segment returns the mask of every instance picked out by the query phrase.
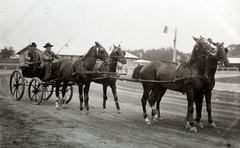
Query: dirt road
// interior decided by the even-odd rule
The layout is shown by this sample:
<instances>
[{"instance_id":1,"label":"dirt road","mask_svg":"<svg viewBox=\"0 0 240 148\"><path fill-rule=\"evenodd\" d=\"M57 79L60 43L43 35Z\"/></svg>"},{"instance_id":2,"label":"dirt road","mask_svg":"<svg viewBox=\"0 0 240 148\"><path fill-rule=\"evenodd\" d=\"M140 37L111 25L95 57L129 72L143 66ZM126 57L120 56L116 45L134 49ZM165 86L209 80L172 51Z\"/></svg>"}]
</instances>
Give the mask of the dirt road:
<instances>
[{"instance_id":1,"label":"dirt road","mask_svg":"<svg viewBox=\"0 0 240 148\"><path fill-rule=\"evenodd\" d=\"M43 101L40 105L31 105L28 100L27 91L21 101L14 102L9 92L9 80L10 74L0 74L0 111L1 135L0 140L2 148L9 147L33 148L52 147L65 148L78 147L102 147L106 148L121 147L134 147L138 148L145 147L157 148L162 147L193 147L197 148L218 147L240 147L240 106L239 101L230 101L226 102L218 100L213 100L212 106L213 114L213 119L218 127L213 129L207 125L207 116L205 106L203 110L202 120L204 124L204 129L198 128L198 133L192 133L184 128L186 111L187 105L185 96L180 95L165 95L161 104L161 113L163 120L154 123L150 125L146 125L143 120L141 103L140 101L142 90L137 90L124 87L118 86L118 93L120 105L122 113L118 114L109 88L109 98L107 102L107 108L108 112L102 113L102 89L101 85L92 83L90 93L90 108L91 112L88 115L85 110L80 116L78 95L76 89L72 100L66 109L55 110L54 106L55 100L54 96L47 101ZM120 81L117 83L128 83ZM148 111L150 116L150 107ZM134 84L129 82L130 85Z\"/></svg>"}]
</instances>

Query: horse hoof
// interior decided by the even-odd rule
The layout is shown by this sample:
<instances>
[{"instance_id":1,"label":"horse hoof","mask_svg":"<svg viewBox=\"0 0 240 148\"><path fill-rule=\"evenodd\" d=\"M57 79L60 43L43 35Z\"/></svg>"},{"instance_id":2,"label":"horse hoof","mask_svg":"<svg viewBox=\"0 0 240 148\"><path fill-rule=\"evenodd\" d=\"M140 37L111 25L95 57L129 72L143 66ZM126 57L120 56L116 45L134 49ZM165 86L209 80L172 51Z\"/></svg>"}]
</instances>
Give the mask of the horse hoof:
<instances>
[{"instance_id":1,"label":"horse hoof","mask_svg":"<svg viewBox=\"0 0 240 148\"><path fill-rule=\"evenodd\" d=\"M200 128L204 128L203 124L201 122L197 122L197 124Z\"/></svg>"},{"instance_id":2,"label":"horse hoof","mask_svg":"<svg viewBox=\"0 0 240 148\"><path fill-rule=\"evenodd\" d=\"M152 124L151 123L151 121L147 118L145 118L145 123L148 125Z\"/></svg>"},{"instance_id":3,"label":"horse hoof","mask_svg":"<svg viewBox=\"0 0 240 148\"><path fill-rule=\"evenodd\" d=\"M59 106L56 106L55 109L58 110L60 109Z\"/></svg>"},{"instance_id":4,"label":"horse hoof","mask_svg":"<svg viewBox=\"0 0 240 148\"><path fill-rule=\"evenodd\" d=\"M103 113L106 113L108 111L105 109L103 109Z\"/></svg>"},{"instance_id":5,"label":"horse hoof","mask_svg":"<svg viewBox=\"0 0 240 148\"><path fill-rule=\"evenodd\" d=\"M146 124L149 125L151 124L151 121L147 121Z\"/></svg>"},{"instance_id":6,"label":"horse hoof","mask_svg":"<svg viewBox=\"0 0 240 148\"><path fill-rule=\"evenodd\" d=\"M162 117L158 117L159 120L163 120L163 118Z\"/></svg>"},{"instance_id":7,"label":"horse hoof","mask_svg":"<svg viewBox=\"0 0 240 148\"><path fill-rule=\"evenodd\" d=\"M58 110L59 109L59 105L57 101L55 104L56 105L55 108L56 109Z\"/></svg>"},{"instance_id":8,"label":"horse hoof","mask_svg":"<svg viewBox=\"0 0 240 148\"><path fill-rule=\"evenodd\" d=\"M117 114L121 114L122 112L123 111L119 110L118 109Z\"/></svg>"},{"instance_id":9,"label":"horse hoof","mask_svg":"<svg viewBox=\"0 0 240 148\"><path fill-rule=\"evenodd\" d=\"M191 127L189 122L187 122L185 126L185 128L190 129L190 127Z\"/></svg>"},{"instance_id":10,"label":"horse hoof","mask_svg":"<svg viewBox=\"0 0 240 148\"><path fill-rule=\"evenodd\" d=\"M216 128L217 128L216 124L213 122L208 124L211 126L209 127Z\"/></svg>"},{"instance_id":11,"label":"horse hoof","mask_svg":"<svg viewBox=\"0 0 240 148\"><path fill-rule=\"evenodd\" d=\"M89 115L91 113L90 110L87 110L86 113L86 115Z\"/></svg>"},{"instance_id":12,"label":"horse hoof","mask_svg":"<svg viewBox=\"0 0 240 148\"><path fill-rule=\"evenodd\" d=\"M197 131L196 127L192 126L191 126L189 130L190 130L190 132L198 133L197 132Z\"/></svg>"},{"instance_id":13,"label":"horse hoof","mask_svg":"<svg viewBox=\"0 0 240 148\"><path fill-rule=\"evenodd\" d=\"M66 109L67 107L67 105L65 104L63 104L63 108Z\"/></svg>"}]
</instances>

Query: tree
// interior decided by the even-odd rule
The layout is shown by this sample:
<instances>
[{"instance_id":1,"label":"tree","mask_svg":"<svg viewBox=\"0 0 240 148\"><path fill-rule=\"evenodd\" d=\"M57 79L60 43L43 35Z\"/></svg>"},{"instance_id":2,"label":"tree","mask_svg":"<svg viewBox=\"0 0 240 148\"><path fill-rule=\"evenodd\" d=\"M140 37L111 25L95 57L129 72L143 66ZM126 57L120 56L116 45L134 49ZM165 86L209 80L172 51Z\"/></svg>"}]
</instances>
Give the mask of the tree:
<instances>
[{"instance_id":1,"label":"tree","mask_svg":"<svg viewBox=\"0 0 240 148\"><path fill-rule=\"evenodd\" d=\"M13 47L7 47L9 48L5 47L3 50L2 48L0 54L2 58L10 58L10 57L15 55L15 50L14 52Z\"/></svg>"},{"instance_id":2,"label":"tree","mask_svg":"<svg viewBox=\"0 0 240 148\"><path fill-rule=\"evenodd\" d=\"M144 51L143 49L137 50L129 50L127 51L139 57L140 53L139 55L140 51L142 54L142 58L146 60L155 61L153 60L169 61L169 62L173 61L173 48L169 47L169 48L152 49ZM177 57L178 55L179 59L177 59L177 61L184 62L187 60L186 55L184 53L180 52L177 49Z\"/></svg>"},{"instance_id":3,"label":"tree","mask_svg":"<svg viewBox=\"0 0 240 148\"><path fill-rule=\"evenodd\" d=\"M229 56L237 57L240 57L240 44L231 44L233 45L229 45L228 48L230 48L229 51L230 49Z\"/></svg>"}]
</instances>

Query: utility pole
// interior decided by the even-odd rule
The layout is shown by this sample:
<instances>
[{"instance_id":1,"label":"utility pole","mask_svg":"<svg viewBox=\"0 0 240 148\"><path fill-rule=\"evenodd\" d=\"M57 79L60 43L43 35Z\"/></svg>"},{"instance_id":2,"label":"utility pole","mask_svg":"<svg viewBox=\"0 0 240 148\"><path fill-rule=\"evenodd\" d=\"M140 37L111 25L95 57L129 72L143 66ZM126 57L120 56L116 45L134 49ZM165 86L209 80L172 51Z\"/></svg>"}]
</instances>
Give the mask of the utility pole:
<instances>
[{"instance_id":1,"label":"utility pole","mask_svg":"<svg viewBox=\"0 0 240 148\"><path fill-rule=\"evenodd\" d=\"M173 58L173 62L176 62L176 47L177 33L177 27L175 27L175 32L174 39L173 43L174 41L174 45Z\"/></svg>"}]
</instances>

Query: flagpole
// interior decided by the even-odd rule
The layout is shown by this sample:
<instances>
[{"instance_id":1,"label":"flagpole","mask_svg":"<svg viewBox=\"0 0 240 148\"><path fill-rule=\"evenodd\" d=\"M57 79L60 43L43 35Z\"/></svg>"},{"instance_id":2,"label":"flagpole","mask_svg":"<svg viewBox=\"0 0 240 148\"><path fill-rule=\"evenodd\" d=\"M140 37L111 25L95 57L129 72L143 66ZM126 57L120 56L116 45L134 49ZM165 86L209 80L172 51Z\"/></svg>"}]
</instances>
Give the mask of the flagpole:
<instances>
[{"instance_id":1,"label":"flagpole","mask_svg":"<svg viewBox=\"0 0 240 148\"><path fill-rule=\"evenodd\" d=\"M174 45L173 58L173 62L176 62L176 47L177 33L177 27L175 27L175 32L174 39L173 43L174 41Z\"/></svg>"}]
</instances>

